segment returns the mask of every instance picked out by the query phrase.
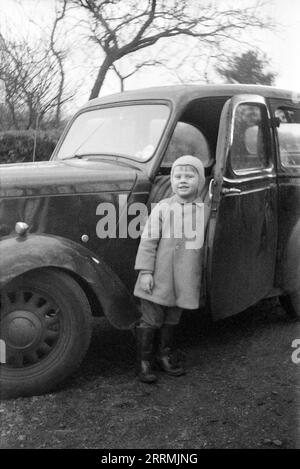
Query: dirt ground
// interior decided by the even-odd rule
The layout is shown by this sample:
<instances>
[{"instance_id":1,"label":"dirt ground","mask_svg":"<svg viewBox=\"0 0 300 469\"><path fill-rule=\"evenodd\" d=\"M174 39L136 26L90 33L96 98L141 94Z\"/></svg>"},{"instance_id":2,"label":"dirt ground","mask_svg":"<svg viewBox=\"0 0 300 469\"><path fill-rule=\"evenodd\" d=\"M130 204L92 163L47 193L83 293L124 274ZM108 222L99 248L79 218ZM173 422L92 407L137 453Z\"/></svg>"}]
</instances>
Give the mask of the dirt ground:
<instances>
[{"instance_id":1,"label":"dirt ground","mask_svg":"<svg viewBox=\"0 0 300 469\"><path fill-rule=\"evenodd\" d=\"M292 362L292 341L300 336L300 325L287 317L282 308L274 300L266 301L234 317L213 324L194 314L186 313L177 332L179 347L186 355L187 376L173 378L159 372L159 383L150 385L137 382L134 372L135 360L135 344L131 332L114 330L104 319L96 320L92 343L84 362L74 376L58 390L47 395L3 401L0 405L0 448L99 448L103 449L122 448L184 449L217 448L299 448L300 366Z\"/></svg>"}]
</instances>

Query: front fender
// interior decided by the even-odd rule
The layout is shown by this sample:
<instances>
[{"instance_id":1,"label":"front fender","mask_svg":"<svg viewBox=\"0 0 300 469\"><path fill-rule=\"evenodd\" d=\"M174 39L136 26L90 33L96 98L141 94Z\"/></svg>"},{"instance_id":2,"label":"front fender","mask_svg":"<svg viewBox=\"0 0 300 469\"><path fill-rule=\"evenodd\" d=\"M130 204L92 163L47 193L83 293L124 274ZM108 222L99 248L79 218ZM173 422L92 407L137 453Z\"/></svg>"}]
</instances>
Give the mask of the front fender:
<instances>
[{"instance_id":1,"label":"front fender","mask_svg":"<svg viewBox=\"0 0 300 469\"><path fill-rule=\"evenodd\" d=\"M105 315L113 326L122 329L127 329L137 320L138 316L132 297L117 275L100 259L96 258L88 249L70 240L54 236L30 234L24 237L5 237L0 242L0 287L19 275L35 269L49 267L61 268L74 273L86 281L98 299Z\"/></svg>"}]
</instances>

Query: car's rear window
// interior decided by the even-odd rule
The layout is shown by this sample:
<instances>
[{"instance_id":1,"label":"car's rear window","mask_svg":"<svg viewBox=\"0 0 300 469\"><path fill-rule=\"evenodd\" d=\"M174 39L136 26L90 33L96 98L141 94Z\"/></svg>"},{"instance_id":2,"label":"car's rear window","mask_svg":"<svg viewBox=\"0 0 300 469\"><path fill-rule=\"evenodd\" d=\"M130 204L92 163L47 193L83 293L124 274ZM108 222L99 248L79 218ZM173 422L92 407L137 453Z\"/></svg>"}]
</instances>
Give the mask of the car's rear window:
<instances>
[{"instance_id":1,"label":"car's rear window","mask_svg":"<svg viewBox=\"0 0 300 469\"><path fill-rule=\"evenodd\" d=\"M280 124L277 129L278 137L279 149L281 164L285 167L300 167L300 110L296 109L291 109L283 107L275 110L275 116L280 119Z\"/></svg>"}]
</instances>

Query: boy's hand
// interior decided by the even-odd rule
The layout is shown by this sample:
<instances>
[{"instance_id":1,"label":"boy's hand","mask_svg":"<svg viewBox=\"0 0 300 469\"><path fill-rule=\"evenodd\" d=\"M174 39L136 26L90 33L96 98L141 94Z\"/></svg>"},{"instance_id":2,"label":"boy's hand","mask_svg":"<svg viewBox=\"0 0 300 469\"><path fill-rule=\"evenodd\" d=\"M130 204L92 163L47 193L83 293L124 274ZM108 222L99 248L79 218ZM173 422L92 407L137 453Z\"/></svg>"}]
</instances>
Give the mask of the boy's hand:
<instances>
[{"instance_id":1,"label":"boy's hand","mask_svg":"<svg viewBox=\"0 0 300 469\"><path fill-rule=\"evenodd\" d=\"M143 273L140 277L140 284L142 289L146 292L150 294L152 294L153 284L154 286L153 275L150 273Z\"/></svg>"}]
</instances>

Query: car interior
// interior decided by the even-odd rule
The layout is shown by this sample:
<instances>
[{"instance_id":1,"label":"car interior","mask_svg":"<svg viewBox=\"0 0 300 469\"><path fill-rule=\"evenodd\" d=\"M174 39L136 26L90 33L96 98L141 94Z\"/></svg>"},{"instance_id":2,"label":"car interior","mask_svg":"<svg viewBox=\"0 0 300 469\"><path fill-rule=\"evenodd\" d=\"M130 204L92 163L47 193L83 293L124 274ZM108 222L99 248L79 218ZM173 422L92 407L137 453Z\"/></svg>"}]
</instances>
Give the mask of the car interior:
<instances>
[{"instance_id":1,"label":"car interior","mask_svg":"<svg viewBox=\"0 0 300 469\"><path fill-rule=\"evenodd\" d=\"M205 170L206 182L202 194L203 199L208 203L208 191L209 183L212 177L213 169L215 162L215 155L220 117L223 106L228 98L224 97L212 99L211 97L194 100L189 104L178 121L169 142L163 157L159 171L155 179L149 198L148 205L159 201L172 195L170 176L171 167L174 161L182 155L189 154L198 158L202 161Z\"/></svg>"}]
</instances>

